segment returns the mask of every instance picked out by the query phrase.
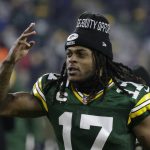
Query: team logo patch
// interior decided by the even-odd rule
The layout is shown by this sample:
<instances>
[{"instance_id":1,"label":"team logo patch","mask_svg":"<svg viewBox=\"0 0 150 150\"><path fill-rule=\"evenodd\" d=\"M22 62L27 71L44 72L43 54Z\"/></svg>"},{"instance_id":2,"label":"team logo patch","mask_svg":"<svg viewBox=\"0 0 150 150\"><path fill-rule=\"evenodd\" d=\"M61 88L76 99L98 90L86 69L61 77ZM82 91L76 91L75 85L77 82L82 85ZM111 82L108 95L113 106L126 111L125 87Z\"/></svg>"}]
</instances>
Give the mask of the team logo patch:
<instances>
[{"instance_id":1,"label":"team logo patch","mask_svg":"<svg viewBox=\"0 0 150 150\"><path fill-rule=\"evenodd\" d=\"M69 36L67 39L67 41L71 41L77 39L79 35L76 33L74 33L70 35Z\"/></svg>"}]
</instances>

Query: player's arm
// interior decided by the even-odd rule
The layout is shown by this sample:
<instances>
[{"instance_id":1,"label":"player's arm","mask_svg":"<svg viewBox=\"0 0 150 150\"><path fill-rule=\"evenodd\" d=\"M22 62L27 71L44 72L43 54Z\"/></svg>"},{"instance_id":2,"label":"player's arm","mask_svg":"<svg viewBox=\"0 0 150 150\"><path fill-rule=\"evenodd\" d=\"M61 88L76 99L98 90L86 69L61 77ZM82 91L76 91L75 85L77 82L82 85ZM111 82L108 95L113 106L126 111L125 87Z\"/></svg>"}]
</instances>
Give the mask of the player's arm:
<instances>
[{"instance_id":1,"label":"player's arm","mask_svg":"<svg viewBox=\"0 0 150 150\"><path fill-rule=\"evenodd\" d=\"M143 150L150 150L150 116L147 117L139 124L133 128L133 132L134 132L137 138L141 144L145 149Z\"/></svg>"},{"instance_id":2,"label":"player's arm","mask_svg":"<svg viewBox=\"0 0 150 150\"><path fill-rule=\"evenodd\" d=\"M15 42L11 49L10 49L9 53L7 57L2 63L0 67L0 115L7 116L26 116L32 116L30 115L36 116L44 114L41 108L37 103L37 101L31 94L27 93L20 93L8 94L9 87L9 83L12 72L16 63L25 56L26 56L29 50L34 44L36 42L32 41L29 41L29 37L32 35L36 34L35 30L34 29L34 23L31 23L30 25L21 35Z\"/></svg>"},{"instance_id":3,"label":"player's arm","mask_svg":"<svg viewBox=\"0 0 150 150\"><path fill-rule=\"evenodd\" d=\"M26 117L36 117L45 115L45 113L40 105L38 101L32 94L23 92L18 92L16 93L8 93L6 97L5 98L3 103L1 103L0 108L0 116L9 116Z\"/></svg>"}]
</instances>

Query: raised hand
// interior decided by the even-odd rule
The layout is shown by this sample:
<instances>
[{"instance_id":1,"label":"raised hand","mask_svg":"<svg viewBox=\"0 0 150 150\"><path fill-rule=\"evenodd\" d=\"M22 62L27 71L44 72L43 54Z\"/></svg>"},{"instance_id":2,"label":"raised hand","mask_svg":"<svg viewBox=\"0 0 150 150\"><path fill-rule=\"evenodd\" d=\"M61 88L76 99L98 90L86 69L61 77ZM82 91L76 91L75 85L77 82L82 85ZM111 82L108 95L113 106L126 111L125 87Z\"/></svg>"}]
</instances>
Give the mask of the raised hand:
<instances>
[{"instance_id":1,"label":"raised hand","mask_svg":"<svg viewBox=\"0 0 150 150\"><path fill-rule=\"evenodd\" d=\"M9 53L8 56L8 60L12 62L12 63L16 63L17 62L22 58L27 55L27 52L28 54L30 48L35 44L35 41L29 41L29 37L36 34L36 32L34 28L35 24L36 23L31 23L27 28L20 36L15 42L11 48Z\"/></svg>"}]
</instances>

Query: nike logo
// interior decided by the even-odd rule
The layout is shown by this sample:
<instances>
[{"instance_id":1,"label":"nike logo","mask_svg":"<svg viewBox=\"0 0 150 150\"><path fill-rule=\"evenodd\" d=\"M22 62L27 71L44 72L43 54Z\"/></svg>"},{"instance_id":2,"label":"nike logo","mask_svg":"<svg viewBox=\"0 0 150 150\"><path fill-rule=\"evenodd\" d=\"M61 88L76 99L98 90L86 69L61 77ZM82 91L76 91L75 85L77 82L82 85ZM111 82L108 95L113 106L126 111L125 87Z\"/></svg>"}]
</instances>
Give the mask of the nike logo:
<instances>
[{"instance_id":1,"label":"nike logo","mask_svg":"<svg viewBox=\"0 0 150 150\"><path fill-rule=\"evenodd\" d=\"M150 90L150 88L148 86L147 89L143 89L148 93Z\"/></svg>"}]
</instances>

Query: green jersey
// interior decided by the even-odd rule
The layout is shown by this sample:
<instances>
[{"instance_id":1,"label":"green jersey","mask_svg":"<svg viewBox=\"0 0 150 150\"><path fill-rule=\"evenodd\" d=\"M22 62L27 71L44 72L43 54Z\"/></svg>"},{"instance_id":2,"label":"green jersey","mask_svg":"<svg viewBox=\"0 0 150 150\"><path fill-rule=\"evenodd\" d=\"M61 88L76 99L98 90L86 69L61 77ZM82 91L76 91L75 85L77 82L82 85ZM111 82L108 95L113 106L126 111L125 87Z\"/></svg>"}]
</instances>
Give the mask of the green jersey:
<instances>
[{"instance_id":1,"label":"green jersey","mask_svg":"<svg viewBox=\"0 0 150 150\"><path fill-rule=\"evenodd\" d=\"M140 84L136 84L132 82L120 82L120 86L122 86L131 96L125 94L110 80L109 84L104 97L102 97L103 91L104 90L100 90L94 98L89 102L86 100L87 95L78 91L78 90L73 87L73 85L67 83L65 91L65 97L61 97L58 90L56 94L56 89L57 75L52 73L44 75L38 79L33 88L33 94L39 101L42 107L47 113L48 118L52 124L57 138L58 144L60 150L134 150L135 141L135 137L132 132L132 128L140 123L143 119L149 115L150 105L150 98L149 87L144 86Z\"/></svg>"}]
</instances>

